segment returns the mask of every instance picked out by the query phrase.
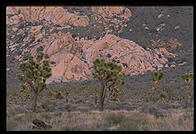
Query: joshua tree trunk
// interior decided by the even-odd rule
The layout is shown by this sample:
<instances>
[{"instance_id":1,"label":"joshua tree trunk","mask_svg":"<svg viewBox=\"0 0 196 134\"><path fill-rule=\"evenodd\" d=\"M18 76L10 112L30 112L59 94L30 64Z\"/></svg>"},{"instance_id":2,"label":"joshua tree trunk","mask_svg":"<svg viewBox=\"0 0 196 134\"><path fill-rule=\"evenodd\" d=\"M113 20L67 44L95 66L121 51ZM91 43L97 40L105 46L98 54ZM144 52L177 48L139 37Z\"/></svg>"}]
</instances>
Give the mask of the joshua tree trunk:
<instances>
[{"instance_id":1,"label":"joshua tree trunk","mask_svg":"<svg viewBox=\"0 0 196 134\"><path fill-rule=\"evenodd\" d=\"M37 102L38 98L38 94L36 93L35 92L34 97L33 108L33 112L36 112Z\"/></svg>"},{"instance_id":2,"label":"joshua tree trunk","mask_svg":"<svg viewBox=\"0 0 196 134\"><path fill-rule=\"evenodd\" d=\"M104 103L106 92L106 85L103 81L102 83L102 88L100 98L100 103L99 101L100 105L99 103L100 107L99 110L102 111L103 111L104 107Z\"/></svg>"},{"instance_id":3,"label":"joshua tree trunk","mask_svg":"<svg viewBox=\"0 0 196 134\"><path fill-rule=\"evenodd\" d=\"M154 88L156 88L158 84L158 81L154 81Z\"/></svg>"}]
</instances>

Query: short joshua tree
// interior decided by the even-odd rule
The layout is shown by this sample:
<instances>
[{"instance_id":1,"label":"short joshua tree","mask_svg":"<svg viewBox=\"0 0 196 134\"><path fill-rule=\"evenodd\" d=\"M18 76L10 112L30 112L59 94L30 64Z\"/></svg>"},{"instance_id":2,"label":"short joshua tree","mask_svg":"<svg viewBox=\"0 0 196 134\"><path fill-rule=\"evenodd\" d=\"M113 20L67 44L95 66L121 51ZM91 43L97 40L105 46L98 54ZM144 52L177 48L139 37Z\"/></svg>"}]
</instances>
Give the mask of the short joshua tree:
<instances>
[{"instance_id":1,"label":"short joshua tree","mask_svg":"<svg viewBox=\"0 0 196 134\"><path fill-rule=\"evenodd\" d=\"M192 81L194 77L194 73L192 72L184 74L180 77L184 80L184 81L188 89L189 86L190 87Z\"/></svg>"},{"instance_id":2,"label":"short joshua tree","mask_svg":"<svg viewBox=\"0 0 196 134\"><path fill-rule=\"evenodd\" d=\"M98 79L101 82L102 86L102 87L99 99L99 106L100 106L99 110L102 111L103 111L104 107L104 102L107 90L108 91L110 92L110 97L112 101L119 101L118 97L121 92L122 94L122 91L117 88L117 85L121 85L124 84L124 79L125 75L122 71L122 67L117 65L116 63L112 62L106 62L105 59L96 59L94 62L94 70L93 74L94 78Z\"/></svg>"},{"instance_id":3,"label":"short joshua tree","mask_svg":"<svg viewBox=\"0 0 196 134\"><path fill-rule=\"evenodd\" d=\"M158 85L159 81L163 78L164 74L164 73L159 71L155 71L154 73L153 71L153 82L154 82L153 86L156 90L156 88Z\"/></svg>"},{"instance_id":4,"label":"short joshua tree","mask_svg":"<svg viewBox=\"0 0 196 134\"><path fill-rule=\"evenodd\" d=\"M193 92L194 91L190 90L191 86L191 83L194 78L194 73L192 72L189 73L183 74L181 77L184 81L186 85L186 89L184 93L186 94L185 97L186 101L185 99L185 104L188 104L190 100L191 102L193 99Z\"/></svg>"},{"instance_id":5,"label":"short joshua tree","mask_svg":"<svg viewBox=\"0 0 196 134\"><path fill-rule=\"evenodd\" d=\"M43 58L44 54L41 52L39 52L36 58L36 60L35 61L31 55L28 60L29 61L24 62L20 64L20 69L23 73L23 75L18 75L18 79L24 83L24 84L21 85L22 90L25 90L30 89L33 91L34 95L33 108L33 112L36 112L37 103L38 97L43 90L46 89L46 83L45 83L47 78L48 78L52 75L51 73L51 69L47 60L43 60Z\"/></svg>"}]
</instances>

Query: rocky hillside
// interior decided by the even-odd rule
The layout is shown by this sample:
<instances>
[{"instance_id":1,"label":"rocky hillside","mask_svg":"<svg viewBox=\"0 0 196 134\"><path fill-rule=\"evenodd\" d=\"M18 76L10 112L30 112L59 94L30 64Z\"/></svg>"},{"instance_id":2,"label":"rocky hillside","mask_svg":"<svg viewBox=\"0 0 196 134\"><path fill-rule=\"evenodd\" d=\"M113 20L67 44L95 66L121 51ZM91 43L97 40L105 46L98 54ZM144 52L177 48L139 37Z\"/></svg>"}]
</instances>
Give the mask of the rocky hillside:
<instances>
[{"instance_id":1,"label":"rocky hillside","mask_svg":"<svg viewBox=\"0 0 196 134\"><path fill-rule=\"evenodd\" d=\"M177 24L168 25L172 19L179 19L177 15L181 13L190 16L192 9L187 7L181 8L176 8L177 13L170 8L153 8L149 10L148 8L140 8L140 10L134 7L51 7L39 7L7 7L6 12L6 22L7 38L6 42L7 56L7 67L8 75L11 75L10 71L15 74L18 71L14 71L20 62L27 60L28 56L31 55L35 56L37 52L42 51L46 54L45 58L50 60L50 64L52 68L52 75L47 81L48 84L52 82L60 83L58 82L82 81L92 79L92 70L93 62L96 58L103 57L109 61L113 61L122 66L124 72L128 75L139 75L156 69L161 70L165 68L170 68L178 66L183 66L188 63L192 66L192 43L190 40L186 42L186 37L191 34L189 38L192 38L192 32L186 35L182 32L187 32L186 30L192 28L192 23L183 22L181 27L181 21ZM156 18L156 24L147 22L145 13L151 16L148 20ZM182 31L174 36L172 34L181 30ZM182 34L184 34L184 40L182 40ZM141 18L139 23L137 18ZM153 9L153 13L149 12ZM189 24L190 28L186 28ZM171 35L166 35L166 33L171 34Z\"/></svg>"}]
</instances>

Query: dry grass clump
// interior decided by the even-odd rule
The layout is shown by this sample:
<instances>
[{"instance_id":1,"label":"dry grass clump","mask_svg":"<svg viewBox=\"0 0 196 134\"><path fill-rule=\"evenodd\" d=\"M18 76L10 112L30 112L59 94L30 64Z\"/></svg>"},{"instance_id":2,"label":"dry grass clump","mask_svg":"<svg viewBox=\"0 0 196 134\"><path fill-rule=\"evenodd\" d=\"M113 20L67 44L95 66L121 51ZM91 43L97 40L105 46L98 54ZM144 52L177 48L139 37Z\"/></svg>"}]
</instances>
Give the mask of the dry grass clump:
<instances>
[{"instance_id":1,"label":"dry grass clump","mask_svg":"<svg viewBox=\"0 0 196 134\"><path fill-rule=\"evenodd\" d=\"M193 131L193 109L182 110L180 109L174 109L167 112L173 113L166 117L161 117L157 118L153 115L147 113L143 113L138 110L131 111L123 110L114 111L110 110L106 110L102 112L98 111L80 112L81 111L63 112L50 112L28 113L18 113L12 109L14 113L7 117L7 130L11 130L21 131L28 130L32 131L32 122L34 119L38 119L42 120L48 124L52 126L52 129L48 129L51 131L55 130L56 131L101 131L105 130L110 131Z\"/></svg>"},{"instance_id":2,"label":"dry grass clump","mask_svg":"<svg viewBox=\"0 0 196 134\"><path fill-rule=\"evenodd\" d=\"M193 127L194 124L192 123L194 122L193 117L193 110L192 113L189 113L185 110L173 110L173 114L169 117L159 118L155 119L154 117L149 123L150 129L152 131L193 131L194 128ZM186 116L189 115L189 116L187 119Z\"/></svg>"},{"instance_id":3,"label":"dry grass clump","mask_svg":"<svg viewBox=\"0 0 196 134\"><path fill-rule=\"evenodd\" d=\"M18 124L17 126L17 121L16 121L12 118L7 118L6 123L7 121L6 127L7 125L7 130L10 131L17 131L18 129L17 130Z\"/></svg>"}]
</instances>

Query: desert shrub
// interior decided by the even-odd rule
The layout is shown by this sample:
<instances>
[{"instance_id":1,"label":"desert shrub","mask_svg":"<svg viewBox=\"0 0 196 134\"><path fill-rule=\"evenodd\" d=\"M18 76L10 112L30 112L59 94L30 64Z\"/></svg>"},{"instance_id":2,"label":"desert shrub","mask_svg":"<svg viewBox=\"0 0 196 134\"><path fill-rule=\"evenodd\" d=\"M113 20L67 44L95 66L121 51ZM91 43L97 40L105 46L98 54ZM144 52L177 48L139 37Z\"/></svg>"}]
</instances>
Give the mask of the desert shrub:
<instances>
[{"instance_id":1,"label":"desert shrub","mask_svg":"<svg viewBox=\"0 0 196 134\"><path fill-rule=\"evenodd\" d=\"M154 89L148 89L150 90L145 90L143 93L142 99L143 101L148 103L149 102L157 103L158 102L163 101L167 101L168 97L168 92L158 89L157 88L155 92Z\"/></svg>"},{"instance_id":2,"label":"desert shrub","mask_svg":"<svg viewBox=\"0 0 196 134\"><path fill-rule=\"evenodd\" d=\"M155 103L159 101L160 97L161 96L153 96L152 99L153 102Z\"/></svg>"},{"instance_id":3,"label":"desert shrub","mask_svg":"<svg viewBox=\"0 0 196 134\"><path fill-rule=\"evenodd\" d=\"M41 105L41 107L45 110L43 111L49 112L53 110L54 108L55 110L56 103L54 102L52 102L48 100L44 101Z\"/></svg>"},{"instance_id":4,"label":"desert shrub","mask_svg":"<svg viewBox=\"0 0 196 134\"><path fill-rule=\"evenodd\" d=\"M85 102L81 99L80 100L76 100L75 103L76 104L81 104Z\"/></svg>"},{"instance_id":5,"label":"desert shrub","mask_svg":"<svg viewBox=\"0 0 196 134\"><path fill-rule=\"evenodd\" d=\"M126 118L124 115L115 113L112 113L108 115L105 117L106 122L111 126L112 125L117 125L121 122L127 119Z\"/></svg>"},{"instance_id":6,"label":"desert shrub","mask_svg":"<svg viewBox=\"0 0 196 134\"><path fill-rule=\"evenodd\" d=\"M61 91L59 90L57 91L56 92L56 97L55 95L56 99L63 99L63 96Z\"/></svg>"},{"instance_id":7,"label":"desert shrub","mask_svg":"<svg viewBox=\"0 0 196 134\"><path fill-rule=\"evenodd\" d=\"M84 90L88 90L89 88L89 86L88 85L85 85L81 86L81 89Z\"/></svg>"},{"instance_id":8,"label":"desert shrub","mask_svg":"<svg viewBox=\"0 0 196 134\"><path fill-rule=\"evenodd\" d=\"M65 110L69 112L71 111L72 107L72 105L70 104L66 104L65 106Z\"/></svg>"}]
</instances>

